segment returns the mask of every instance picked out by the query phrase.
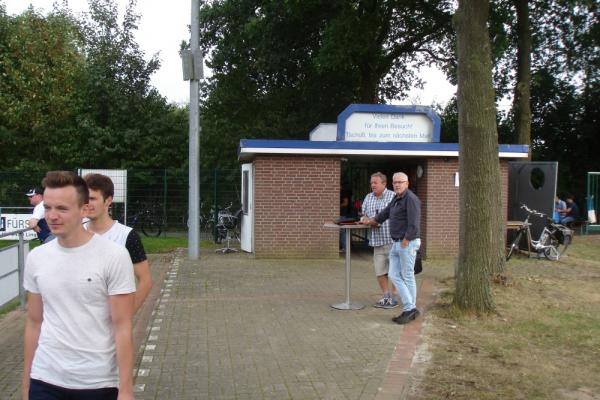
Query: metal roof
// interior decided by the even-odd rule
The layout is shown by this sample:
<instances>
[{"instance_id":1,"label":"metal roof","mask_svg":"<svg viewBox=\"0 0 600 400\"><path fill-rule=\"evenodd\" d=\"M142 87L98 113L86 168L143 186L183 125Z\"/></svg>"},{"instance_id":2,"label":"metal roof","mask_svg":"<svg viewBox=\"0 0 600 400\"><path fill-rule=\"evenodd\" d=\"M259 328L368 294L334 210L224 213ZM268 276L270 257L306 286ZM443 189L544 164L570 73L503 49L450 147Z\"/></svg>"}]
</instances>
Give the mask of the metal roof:
<instances>
[{"instance_id":1,"label":"metal roof","mask_svg":"<svg viewBox=\"0 0 600 400\"><path fill-rule=\"evenodd\" d=\"M425 143L403 142L368 142L334 141L281 140L242 139L239 144L238 151L238 160L243 161L250 161L258 154L295 155L325 155L348 156L397 156L442 157L458 157L459 151L459 143ZM500 158L528 158L528 145L503 144L498 146Z\"/></svg>"}]
</instances>

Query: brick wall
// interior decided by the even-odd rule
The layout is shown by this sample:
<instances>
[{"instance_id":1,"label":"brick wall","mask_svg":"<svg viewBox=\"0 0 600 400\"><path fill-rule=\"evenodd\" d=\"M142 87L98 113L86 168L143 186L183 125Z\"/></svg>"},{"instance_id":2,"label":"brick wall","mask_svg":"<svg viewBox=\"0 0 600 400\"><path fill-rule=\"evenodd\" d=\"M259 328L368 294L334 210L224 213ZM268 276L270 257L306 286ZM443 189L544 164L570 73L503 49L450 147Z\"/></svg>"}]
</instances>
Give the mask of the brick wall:
<instances>
[{"instance_id":1,"label":"brick wall","mask_svg":"<svg viewBox=\"0 0 600 400\"><path fill-rule=\"evenodd\" d=\"M255 256L261 258L321 258L338 257L338 230L324 228L323 224L330 222L339 214L340 162L339 157L295 156L266 156L256 156L255 163L254 236Z\"/></svg>"},{"instance_id":2,"label":"brick wall","mask_svg":"<svg viewBox=\"0 0 600 400\"><path fill-rule=\"evenodd\" d=\"M339 157L297 156L274 156L266 155L255 158L255 219L254 236L255 256L261 258L338 258L338 231L322 227L326 223L331 222L339 213L340 161ZM422 219L421 228L422 248L427 256L449 256L458 254L459 223L458 187L454 187L454 175L458 170L458 158L435 158L424 159L424 175L418 181L416 192L422 202ZM501 160L503 216L506 221L508 198L508 161Z\"/></svg>"},{"instance_id":3,"label":"brick wall","mask_svg":"<svg viewBox=\"0 0 600 400\"><path fill-rule=\"evenodd\" d=\"M428 256L443 256L454 255L458 254L459 230L459 188L454 186L454 176L458 169L458 159L430 158L425 162L425 172L419 183L417 194L422 201L422 236L423 246ZM503 217L506 222L507 215L508 193L508 162L502 159L500 163L502 182L502 207Z\"/></svg>"}]
</instances>

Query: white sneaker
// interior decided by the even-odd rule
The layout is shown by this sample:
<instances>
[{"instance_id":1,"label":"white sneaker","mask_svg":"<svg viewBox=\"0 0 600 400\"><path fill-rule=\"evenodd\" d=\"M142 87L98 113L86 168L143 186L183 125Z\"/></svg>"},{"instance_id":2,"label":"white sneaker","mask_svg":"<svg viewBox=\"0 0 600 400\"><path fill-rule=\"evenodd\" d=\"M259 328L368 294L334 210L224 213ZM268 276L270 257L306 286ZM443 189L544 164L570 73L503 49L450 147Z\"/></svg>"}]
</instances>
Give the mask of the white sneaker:
<instances>
[{"instance_id":1,"label":"white sneaker","mask_svg":"<svg viewBox=\"0 0 600 400\"><path fill-rule=\"evenodd\" d=\"M387 297L382 297L381 299L376 302L373 306L373 307L380 308L385 308L385 307L389 300Z\"/></svg>"}]
</instances>

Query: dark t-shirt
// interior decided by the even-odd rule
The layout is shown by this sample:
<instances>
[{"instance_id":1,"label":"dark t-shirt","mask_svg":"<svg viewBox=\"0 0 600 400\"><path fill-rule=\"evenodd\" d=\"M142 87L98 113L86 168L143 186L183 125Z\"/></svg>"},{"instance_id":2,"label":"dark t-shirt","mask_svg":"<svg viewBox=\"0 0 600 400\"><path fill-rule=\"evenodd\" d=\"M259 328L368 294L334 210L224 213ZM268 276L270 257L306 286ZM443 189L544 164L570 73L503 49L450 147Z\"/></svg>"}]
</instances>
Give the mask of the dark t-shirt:
<instances>
[{"instance_id":1,"label":"dark t-shirt","mask_svg":"<svg viewBox=\"0 0 600 400\"><path fill-rule=\"evenodd\" d=\"M577 204L574 202L570 203L572 204L567 204L567 208L570 208L570 212L567 213L565 217L572 217L576 219L580 218L579 217L579 212Z\"/></svg>"},{"instance_id":2,"label":"dark t-shirt","mask_svg":"<svg viewBox=\"0 0 600 400\"><path fill-rule=\"evenodd\" d=\"M342 189L340 192L340 203L344 203L344 199L347 198L347 204L346 206L342 206L340 205L340 215L343 216L348 216L348 217L352 216L352 204L351 200L352 196L352 192L351 191L346 189Z\"/></svg>"},{"instance_id":3,"label":"dark t-shirt","mask_svg":"<svg viewBox=\"0 0 600 400\"><path fill-rule=\"evenodd\" d=\"M377 214L374 218L379 224L389 219L389 228L392 239L396 241L406 239L410 241L421 237L420 235L421 204L419 198L408 188L401 196L396 195L389 205Z\"/></svg>"},{"instance_id":4,"label":"dark t-shirt","mask_svg":"<svg viewBox=\"0 0 600 400\"><path fill-rule=\"evenodd\" d=\"M37 234L38 239L43 243L51 233L50 229L47 223L43 217L42 219L38 220L37 226L38 226L40 230Z\"/></svg>"},{"instance_id":5,"label":"dark t-shirt","mask_svg":"<svg viewBox=\"0 0 600 400\"><path fill-rule=\"evenodd\" d=\"M146 260L147 258L141 239L137 233L133 230L131 230L127 237L126 241L125 246L129 253L132 263L135 264Z\"/></svg>"}]
</instances>

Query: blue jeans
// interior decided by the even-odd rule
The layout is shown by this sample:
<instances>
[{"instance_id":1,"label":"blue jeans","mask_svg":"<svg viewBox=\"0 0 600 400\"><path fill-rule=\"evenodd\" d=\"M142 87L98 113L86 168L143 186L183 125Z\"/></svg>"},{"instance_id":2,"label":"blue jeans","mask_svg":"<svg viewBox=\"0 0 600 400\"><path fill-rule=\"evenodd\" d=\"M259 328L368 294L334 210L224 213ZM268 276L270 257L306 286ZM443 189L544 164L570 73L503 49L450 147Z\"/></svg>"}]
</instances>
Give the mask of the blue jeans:
<instances>
[{"instance_id":1,"label":"blue jeans","mask_svg":"<svg viewBox=\"0 0 600 400\"><path fill-rule=\"evenodd\" d=\"M68 389L57 386L35 379L30 379L29 398L31 400L112 400L116 400L118 396L118 389L113 387L111 388L87 389Z\"/></svg>"},{"instance_id":2,"label":"blue jeans","mask_svg":"<svg viewBox=\"0 0 600 400\"><path fill-rule=\"evenodd\" d=\"M406 248L401 248L401 241L394 242L391 250L389 254L389 271L388 276L392 281L397 290L403 305L403 311L409 311L416 308L416 301L417 297L416 282L414 274L414 265L417 251L420 247L421 243L420 239L411 240Z\"/></svg>"},{"instance_id":3,"label":"blue jeans","mask_svg":"<svg viewBox=\"0 0 600 400\"><path fill-rule=\"evenodd\" d=\"M571 222L575 221L575 218L571 216L567 216L563 218L562 218L560 222L561 224L565 225Z\"/></svg>"},{"instance_id":4,"label":"blue jeans","mask_svg":"<svg viewBox=\"0 0 600 400\"><path fill-rule=\"evenodd\" d=\"M48 243L49 242L56 238L51 232L42 242L42 244Z\"/></svg>"}]
</instances>

